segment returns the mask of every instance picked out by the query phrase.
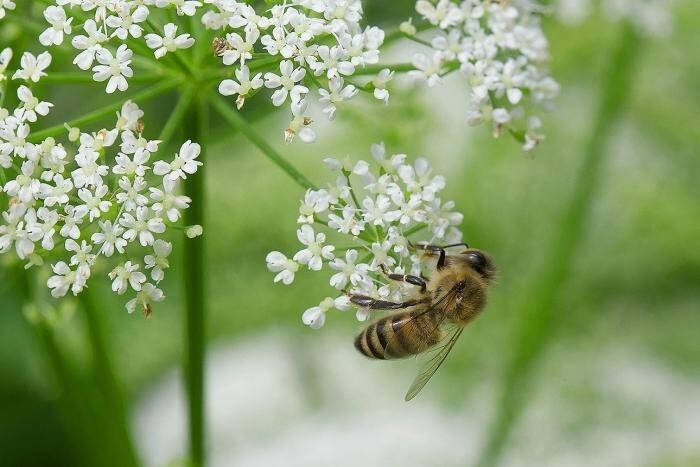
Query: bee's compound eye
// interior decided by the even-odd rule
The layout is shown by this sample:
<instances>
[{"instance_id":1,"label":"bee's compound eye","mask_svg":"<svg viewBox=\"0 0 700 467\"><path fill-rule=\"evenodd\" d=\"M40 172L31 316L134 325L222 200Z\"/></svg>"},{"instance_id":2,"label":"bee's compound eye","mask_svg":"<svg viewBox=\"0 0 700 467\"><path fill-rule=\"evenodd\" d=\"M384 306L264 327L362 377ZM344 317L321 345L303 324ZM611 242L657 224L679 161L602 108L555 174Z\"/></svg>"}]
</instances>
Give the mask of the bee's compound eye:
<instances>
[{"instance_id":1,"label":"bee's compound eye","mask_svg":"<svg viewBox=\"0 0 700 467\"><path fill-rule=\"evenodd\" d=\"M472 267L478 271L482 271L487 265L487 261L484 255L479 252L470 252L466 254L468 261Z\"/></svg>"}]
</instances>

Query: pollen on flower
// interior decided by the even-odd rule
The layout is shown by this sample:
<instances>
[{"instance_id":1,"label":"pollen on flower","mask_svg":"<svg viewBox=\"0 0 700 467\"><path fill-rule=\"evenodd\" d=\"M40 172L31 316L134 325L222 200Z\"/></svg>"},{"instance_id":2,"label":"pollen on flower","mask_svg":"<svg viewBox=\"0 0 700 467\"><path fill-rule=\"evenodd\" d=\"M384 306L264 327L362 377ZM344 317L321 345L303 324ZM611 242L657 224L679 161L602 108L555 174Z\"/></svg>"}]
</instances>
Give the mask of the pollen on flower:
<instances>
[{"instance_id":1,"label":"pollen on flower","mask_svg":"<svg viewBox=\"0 0 700 467\"><path fill-rule=\"evenodd\" d=\"M401 301L410 293L405 284L388 280L386 273L419 274L424 264L423 256L411 246L420 241L442 244L460 242L462 234L459 229L463 216L454 210L454 202L442 199L441 192L445 187L444 177L434 174L427 159L419 158L410 163L405 154L387 155L383 143L372 146L372 162L361 160L354 163L348 158L341 160L330 158L323 160L335 178L326 188L307 191L300 205L297 236L302 248L289 257L278 251L270 252L266 257L268 269L276 274L274 281L290 285L302 269L317 271L327 270L330 274L329 285L336 295L323 300L303 313L302 322L315 329L323 326L327 312L332 309L347 310L351 309L348 294L367 295L385 300ZM363 309L357 312L358 320L365 320L368 315Z\"/></svg>"},{"instance_id":2,"label":"pollen on flower","mask_svg":"<svg viewBox=\"0 0 700 467\"><path fill-rule=\"evenodd\" d=\"M12 254L28 267L50 267L51 273L46 283L53 297L59 298L71 293L76 296L86 288L99 261L110 264L107 275L115 294L136 294L125 306L130 313L139 307L148 316L152 310L152 304L165 298L158 286L169 266L167 259L172 247L165 239L169 225L178 221L191 200L180 194L180 181L196 172L201 164L197 159L200 145L189 141L183 144L171 163L156 159L161 141L147 139L143 132L142 111L131 100L124 103L112 128L89 132L66 126L67 140L63 143L51 138L32 144L29 125L49 114L53 105L34 96L26 85L17 88L17 109L0 109L0 165L4 175L0 190L0 200L6 209L0 213L0 253ZM26 81L39 80L51 60L50 55L36 57L24 53L21 67L14 75ZM202 234L202 226L187 227L187 236L191 238ZM4 51L0 57L9 57Z\"/></svg>"}]
</instances>

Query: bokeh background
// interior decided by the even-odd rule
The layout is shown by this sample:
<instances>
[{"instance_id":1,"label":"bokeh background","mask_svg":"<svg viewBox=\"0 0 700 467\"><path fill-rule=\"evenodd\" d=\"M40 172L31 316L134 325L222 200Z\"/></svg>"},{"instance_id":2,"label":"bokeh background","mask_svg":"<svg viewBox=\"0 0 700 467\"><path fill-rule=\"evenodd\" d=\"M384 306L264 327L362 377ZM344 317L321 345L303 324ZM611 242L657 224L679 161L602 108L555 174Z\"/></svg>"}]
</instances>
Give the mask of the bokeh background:
<instances>
[{"instance_id":1,"label":"bokeh background","mask_svg":"<svg viewBox=\"0 0 700 467\"><path fill-rule=\"evenodd\" d=\"M486 128L467 129L463 116L467 94L458 76L448 78L443 86L429 90L404 86L392 95L389 107L358 105L346 108L338 121L320 128L316 145L284 145L276 132L286 117L273 114L256 119L256 128L317 184L331 180L319 160L328 155L369 158L370 144L383 140L389 151L427 157L447 179L446 194L466 216L462 228L469 243L491 252L501 270L487 312L467 330L445 364L417 400L404 404L402 396L421 362L370 362L355 353L351 341L359 326L352 313L331 312L324 328L315 332L301 325L300 314L331 292L318 274L300 274L292 286L275 285L263 259L269 250L296 251L296 214L302 190L250 145L213 118L214 147L206 164L207 208L206 226L208 317L207 406L210 466L472 466L489 434L512 355L514 340L529 322L516 312L546 263L585 158L612 49L623 26L597 13L580 25L564 25L554 17L544 20L552 51L552 72L563 88L555 110L543 116L546 140L532 157L524 156L512 138L491 139ZM676 2L669 36L638 39L636 60L626 87L628 97L603 147L602 173L568 279L557 289L554 315L523 391L527 394L501 457L502 466L700 466L700 85L700 13L695 0ZM164 287L168 298L149 319L125 313L122 303L97 286L92 291L108 321L107 330L118 374L125 387L136 444L147 466L175 465L186 451L186 423L181 375L184 339L180 267L174 267ZM0 466L81 466L80 447L73 442L70 411L55 384L31 324L24 317L16 289L16 270L4 263L0 277ZM83 319L69 299L54 324L58 340L77 375L86 374L89 366ZM409 15L411 2L369 2L370 23L393 24ZM76 105L79 90L63 87L51 99L58 106ZM145 104L147 115L167 116L166 104ZM84 375L73 397L90 390L91 381ZM391 53L398 59L405 51L400 44ZM177 248L172 264L181 262Z\"/></svg>"}]
</instances>

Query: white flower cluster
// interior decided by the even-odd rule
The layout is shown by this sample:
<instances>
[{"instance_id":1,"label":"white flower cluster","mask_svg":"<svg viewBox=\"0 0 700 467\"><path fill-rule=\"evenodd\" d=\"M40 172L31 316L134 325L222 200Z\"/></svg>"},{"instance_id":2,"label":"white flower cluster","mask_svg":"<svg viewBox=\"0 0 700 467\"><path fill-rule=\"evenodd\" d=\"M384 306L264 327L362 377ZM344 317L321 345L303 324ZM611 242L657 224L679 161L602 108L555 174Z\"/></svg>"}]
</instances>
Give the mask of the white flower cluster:
<instances>
[{"instance_id":1,"label":"white flower cluster","mask_svg":"<svg viewBox=\"0 0 700 467\"><path fill-rule=\"evenodd\" d=\"M71 46L79 52L73 62L79 69L93 72L93 79L98 82L107 81L106 92L125 91L128 87L128 79L133 76L132 62L133 52L127 44L127 40L143 38L147 46L154 51L155 58L160 58L169 52L191 47L195 41L188 33L177 35L177 26L173 23L165 24L162 32L154 30L145 35L145 30L153 25L149 22L150 8L173 8L178 15L193 16L202 3L194 0L55 0L53 5L49 5L44 11L44 17L50 26L40 34L39 39L43 46L62 45L65 36L72 37ZM74 29L82 33L74 35ZM80 27L74 27L75 23L80 23Z\"/></svg>"},{"instance_id":2,"label":"white flower cluster","mask_svg":"<svg viewBox=\"0 0 700 467\"><path fill-rule=\"evenodd\" d=\"M515 2L484 0L417 0L416 11L439 31L429 43L433 52L429 54L416 53L413 58L413 64L417 69L410 74L432 86L440 82L444 75L458 68L465 75L471 94L468 106L468 121L474 125L491 121L496 137L507 129L521 141L525 150L532 150L543 137L537 130L541 124L539 118L530 114L531 110L526 108L530 104L547 105L558 94L559 86L547 73L545 65L549 58L547 40L541 28L535 5L532 1Z\"/></svg>"},{"instance_id":3,"label":"white flower cluster","mask_svg":"<svg viewBox=\"0 0 700 467\"><path fill-rule=\"evenodd\" d=\"M420 274L422 264L421 256L413 247L409 237L416 235L431 243L453 243L461 241L461 233L456 226L462 222L463 214L453 211L454 202L441 200L440 193L445 187L444 177L434 175L427 160L420 158L413 164L408 163L406 154L397 154L387 157L383 144L372 146L374 165L362 160L354 164L349 160L324 159L327 165L338 177L328 188L307 191L299 209L297 238L304 247L290 258L277 251L269 253L266 259L269 270L277 274L273 281L291 285L301 265L313 271L321 271L325 266L333 272L328 282L337 291L342 291L341 295L324 299L320 304L305 311L302 317L303 322L315 329L324 325L326 312L332 308L346 310L351 307L346 293L355 293L398 302L405 298L409 291L405 284L387 279L385 272L401 274ZM327 242L327 237L317 226L330 230L331 235L351 246L337 246ZM365 320L368 316L364 309L357 312L358 320Z\"/></svg>"},{"instance_id":4,"label":"white flower cluster","mask_svg":"<svg viewBox=\"0 0 700 467\"><path fill-rule=\"evenodd\" d=\"M604 17L614 20L628 20L643 34L654 37L666 36L671 32L673 20L672 15L672 7L676 0L601 0ZM595 6L593 0L558 0L555 5L557 15L564 23L573 24L579 24L586 20Z\"/></svg>"},{"instance_id":5,"label":"white flower cluster","mask_svg":"<svg viewBox=\"0 0 700 467\"><path fill-rule=\"evenodd\" d=\"M171 161L154 160L161 141L146 139L143 134L142 111L131 100L124 103L113 128L88 133L69 127L69 141L65 146L51 137L32 143L30 125L49 113L53 104L39 100L25 84L17 88L19 103L12 111L0 107L0 206L2 218L0 222L0 253L13 252L28 267L44 265L45 259L51 261L53 273L46 283L54 297L64 297L69 291L76 295L84 289L100 257L115 258L118 264L108 275L112 282L112 290L120 295L130 291L136 296L125 305L129 313L141 308L148 315L152 303L165 298L158 285L163 279L172 245L164 239L167 227L177 222L192 200L177 193L179 181L198 171L200 146L187 140ZM21 59L22 67L12 77L28 82L39 81L52 57L45 51L38 58L26 52ZM0 52L0 76L12 54L8 48Z\"/></svg>"},{"instance_id":6,"label":"white flower cluster","mask_svg":"<svg viewBox=\"0 0 700 467\"><path fill-rule=\"evenodd\" d=\"M264 88L274 90L271 100L276 107L289 102L293 119L283 134L288 142L296 137L305 142L311 142L316 138L307 111L310 87L318 87L318 100L329 119L333 119L339 106L356 95L360 89L348 80L361 67L379 62L379 48L384 40L384 32L376 27L361 28L362 12L361 0L290 0L275 6L259 16L249 3L230 0L208 0L217 10L207 11L202 18L207 28L225 31L225 36L214 41L214 49L225 65L235 67L235 79L225 79L220 83L219 92L225 96L237 96L236 105L240 109L247 98ZM386 102L389 96L385 85L392 77L388 69L362 88L373 89L375 97ZM270 57L278 59L272 63L277 69L264 73L253 71L270 64Z\"/></svg>"}]
</instances>

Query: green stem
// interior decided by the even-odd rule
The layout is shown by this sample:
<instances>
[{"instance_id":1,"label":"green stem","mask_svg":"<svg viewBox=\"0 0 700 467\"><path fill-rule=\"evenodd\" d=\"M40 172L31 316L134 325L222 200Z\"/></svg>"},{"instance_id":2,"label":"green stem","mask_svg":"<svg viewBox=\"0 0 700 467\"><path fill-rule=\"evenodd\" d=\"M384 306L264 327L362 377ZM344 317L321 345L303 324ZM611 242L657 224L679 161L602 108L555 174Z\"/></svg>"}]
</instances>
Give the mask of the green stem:
<instances>
[{"instance_id":1,"label":"green stem","mask_svg":"<svg viewBox=\"0 0 700 467\"><path fill-rule=\"evenodd\" d=\"M206 296L205 289L204 244L201 236L187 241L187 247L184 254L185 272L184 276L186 301L186 340L187 344L185 370L188 399L189 424L190 462L193 467L203 467L205 462L204 443L205 438L204 411L204 365ZM200 167L199 173L186 179L185 192L193 201L185 214L186 225L204 225L205 201L204 184L204 169ZM190 114L185 129L187 138L200 143L203 149L198 159L204 163L207 147L204 133L207 126L207 112L206 101L198 95L190 107Z\"/></svg>"},{"instance_id":2,"label":"green stem","mask_svg":"<svg viewBox=\"0 0 700 467\"><path fill-rule=\"evenodd\" d=\"M127 407L125 403L120 381L117 376L111 356L112 352L108 345L105 330L102 313L103 309L95 304L89 289L85 289L80 295L80 299L85 317L87 334L92 352L92 369L106 413L109 414L110 419L107 423L117 438L113 441L119 446L119 452L122 459L119 464L136 467L140 465L130 434Z\"/></svg>"},{"instance_id":3,"label":"green stem","mask_svg":"<svg viewBox=\"0 0 700 467\"><path fill-rule=\"evenodd\" d=\"M42 78L42 83L57 83L72 84L70 83L81 84L92 83L94 82L92 74L88 72L53 72ZM150 74L136 75L129 79L129 83L150 82L161 80L166 76L162 73L154 73Z\"/></svg>"},{"instance_id":4,"label":"green stem","mask_svg":"<svg viewBox=\"0 0 700 467\"><path fill-rule=\"evenodd\" d=\"M71 127L77 127L94 121L116 112L122 107L124 100L120 98L117 102L111 103L101 108L83 115L66 123ZM130 99L140 104L140 103L164 93L180 85L182 81L176 80L172 80L156 84L139 93L129 96ZM64 124L60 124L32 133L28 139L31 142L38 143L49 137L55 137L67 131Z\"/></svg>"},{"instance_id":5,"label":"green stem","mask_svg":"<svg viewBox=\"0 0 700 467\"><path fill-rule=\"evenodd\" d=\"M262 151L264 155L291 177L292 179L305 189L315 189L315 185L281 156L266 140L257 133L249 123L222 98L218 96L213 96L210 101L212 105L223 118L247 138L252 143Z\"/></svg>"},{"instance_id":6,"label":"green stem","mask_svg":"<svg viewBox=\"0 0 700 467\"><path fill-rule=\"evenodd\" d=\"M188 85L181 95L175 107L172 111L161 132L158 139L161 141L161 146L165 147L171 139L175 132L181 124L187 111L190 110L190 105L194 96L196 89L194 85Z\"/></svg>"},{"instance_id":7,"label":"green stem","mask_svg":"<svg viewBox=\"0 0 700 467\"><path fill-rule=\"evenodd\" d=\"M367 65L361 68L356 69L352 76L369 75L376 75L382 70L387 68L397 73L408 72L416 69L416 67L409 63L398 63L396 64L379 64Z\"/></svg>"},{"instance_id":8,"label":"green stem","mask_svg":"<svg viewBox=\"0 0 700 467\"><path fill-rule=\"evenodd\" d=\"M554 310L558 293L569 277L572 264L584 235L592 205L597 196L601 180L605 145L627 101L636 53L639 49L639 38L631 25L626 25L610 59L594 125L585 149L585 158L577 178L571 200L560 222L542 273L537 278L524 299L520 310L514 310L515 315L521 317L498 399L495 419L491 427L477 465L481 467L489 467L497 465L513 428L525 404L534 369L539 358L543 353L555 322Z\"/></svg>"},{"instance_id":9,"label":"green stem","mask_svg":"<svg viewBox=\"0 0 700 467\"><path fill-rule=\"evenodd\" d=\"M74 447L81 455L81 465L89 466L103 459L105 455L116 458L117 452L112 450L113 444L111 439L106 436L101 436L95 428L96 411L90 411L92 400L86 389L87 385L83 384L58 343L54 327L43 313L37 299L35 285L31 279L31 271L18 270L14 275L16 289L21 299L27 321L31 326L50 372L50 378L60 397L58 405L62 419L73 440ZM116 462L106 464L116 467Z\"/></svg>"}]
</instances>

